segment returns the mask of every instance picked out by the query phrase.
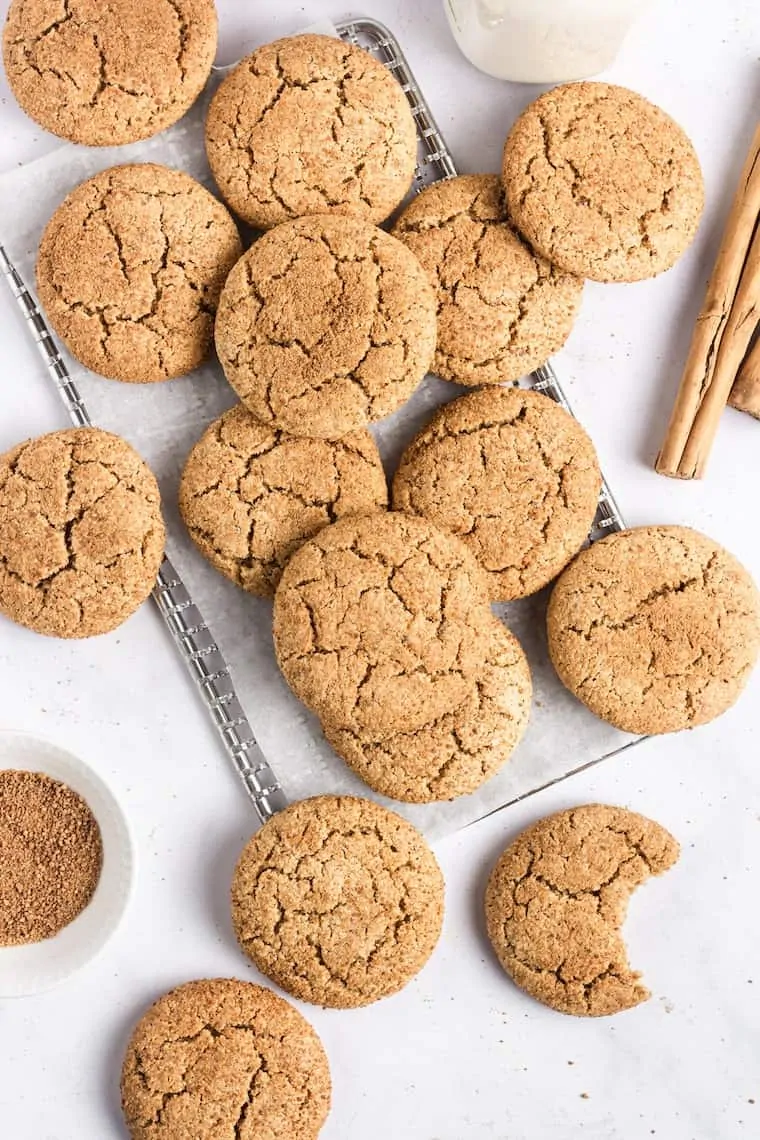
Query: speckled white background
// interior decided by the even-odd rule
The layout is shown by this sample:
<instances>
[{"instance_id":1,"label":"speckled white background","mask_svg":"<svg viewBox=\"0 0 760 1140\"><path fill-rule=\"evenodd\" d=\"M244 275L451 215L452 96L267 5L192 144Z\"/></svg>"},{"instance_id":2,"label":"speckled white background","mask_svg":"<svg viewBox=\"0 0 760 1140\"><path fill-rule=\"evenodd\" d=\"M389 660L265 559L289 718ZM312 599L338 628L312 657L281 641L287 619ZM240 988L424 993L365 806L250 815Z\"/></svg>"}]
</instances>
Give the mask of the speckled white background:
<instances>
[{"instance_id":1,"label":"speckled white background","mask_svg":"<svg viewBox=\"0 0 760 1140\"><path fill-rule=\"evenodd\" d=\"M759 673L738 707L715 724L697 732L646 744L471 827L437 846L449 888L445 937L427 970L400 995L369 1009L344 1014L305 1008L330 1051L336 1103L324 1140L581 1140L646 1140L739 1140L760 1134L760 978L756 905L760 859L760 737L755 712L760 693ZM165 988L193 976L257 976L235 949L225 903L231 866L252 824L249 808L195 702L156 615L147 607L114 635L87 644L57 645L0 622L0 725L45 734L93 763L118 793L134 825L141 862L137 896L119 935L95 964L50 995L0 1005L0 1136L13 1140L103 1140L124 1135L118 1112L117 1071L125 1034L143 1006ZM760 92L760 9L755 1L660 0L634 31L609 78L635 87L673 112L694 138L705 168L708 209L696 244L675 270L658 280L634 286L589 286L580 321L558 363L574 406L592 434L628 522L679 522L699 526L727 544L760 577L755 486L760 476L760 426L736 413L727 413L705 484L679 484L656 477L651 468L735 180L749 140ZM627 928L630 951L656 996L645 1006L612 1020L575 1021L542 1009L517 992L494 966L481 930L478 899L488 868L507 839L542 813L592 799L623 803L658 818L683 841L678 867L634 899ZM366 11L388 23L400 38L463 171L496 169L504 131L536 89L501 84L473 71L453 46L438 0L367 0ZM56 397L48 391L34 352L5 335L0 400L0 448L64 423ZM232 60L246 46L293 30L319 17L359 14L320 3L220 1L222 60ZM23 118L3 87L0 109L0 170L38 156L56 144Z\"/></svg>"}]
</instances>

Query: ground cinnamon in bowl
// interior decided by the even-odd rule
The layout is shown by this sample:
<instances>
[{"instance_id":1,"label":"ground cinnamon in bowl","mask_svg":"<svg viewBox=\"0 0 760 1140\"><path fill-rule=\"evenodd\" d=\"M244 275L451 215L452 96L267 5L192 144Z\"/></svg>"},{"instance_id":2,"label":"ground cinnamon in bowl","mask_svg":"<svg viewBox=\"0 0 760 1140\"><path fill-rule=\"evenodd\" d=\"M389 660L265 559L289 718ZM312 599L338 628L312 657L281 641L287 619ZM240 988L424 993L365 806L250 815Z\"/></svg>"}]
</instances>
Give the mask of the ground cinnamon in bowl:
<instances>
[{"instance_id":1,"label":"ground cinnamon in bowl","mask_svg":"<svg viewBox=\"0 0 760 1140\"><path fill-rule=\"evenodd\" d=\"M80 914L91 900L100 876L102 865L102 840L99 826L89 806L81 796L65 784L39 772L4 770L0 772L0 946L12 946L38 942L54 936Z\"/></svg>"}]
</instances>

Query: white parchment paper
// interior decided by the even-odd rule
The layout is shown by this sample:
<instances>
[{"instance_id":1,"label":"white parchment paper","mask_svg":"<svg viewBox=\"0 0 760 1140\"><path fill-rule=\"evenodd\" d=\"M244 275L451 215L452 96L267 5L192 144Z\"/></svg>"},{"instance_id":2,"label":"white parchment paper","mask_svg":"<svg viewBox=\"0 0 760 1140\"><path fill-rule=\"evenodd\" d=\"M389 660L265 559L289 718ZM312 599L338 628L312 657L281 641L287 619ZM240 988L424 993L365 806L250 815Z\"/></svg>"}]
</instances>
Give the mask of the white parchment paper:
<instances>
[{"instance_id":1,"label":"white parchment paper","mask_svg":"<svg viewBox=\"0 0 760 1140\"><path fill-rule=\"evenodd\" d=\"M204 616L231 667L238 693L260 743L291 800L323 792L369 793L325 743L317 722L289 691L275 664L271 635L271 603L249 596L214 571L195 550L180 520L176 506L179 477L187 455L208 424L236 400L216 361L179 380L153 385L130 385L99 378L65 356L94 423L125 436L148 461L160 481L168 530L167 552ZM476 793L447 804L402 805L376 797L414 821L430 838L438 838L631 743L633 739L598 720L563 689L548 660L545 636L545 595L495 608L523 644L531 664L534 686L534 704L529 731L509 763ZM67 145L0 178L0 239L29 288L33 287L36 252L43 227L66 194L82 180L113 164L152 161L183 169L213 189L203 146L203 122L208 93L177 126L147 142L111 149L92 149ZM405 444L438 405L460 393L455 386L428 376L406 407L373 428L390 476ZM0 284L0 305L6 362L13 359L13 344L26 335L23 323L14 317L11 293ZM25 378L10 371L14 383L25 383ZM172 710L179 719L183 709Z\"/></svg>"}]
</instances>

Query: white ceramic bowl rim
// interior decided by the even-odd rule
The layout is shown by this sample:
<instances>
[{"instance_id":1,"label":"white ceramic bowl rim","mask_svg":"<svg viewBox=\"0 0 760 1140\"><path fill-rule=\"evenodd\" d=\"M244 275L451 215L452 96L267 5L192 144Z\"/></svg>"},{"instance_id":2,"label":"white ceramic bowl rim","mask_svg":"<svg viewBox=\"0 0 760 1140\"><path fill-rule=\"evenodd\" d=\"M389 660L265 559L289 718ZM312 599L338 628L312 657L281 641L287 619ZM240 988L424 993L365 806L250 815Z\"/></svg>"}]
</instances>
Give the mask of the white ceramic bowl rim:
<instances>
[{"instance_id":1,"label":"white ceramic bowl rim","mask_svg":"<svg viewBox=\"0 0 760 1140\"><path fill-rule=\"evenodd\" d=\"M0 947L0 998L27 996L52 988L88 963L100 952L119 926L128 905L134 885L135 859L134 847L127 820L113 793L100 775L76 756L52 742L20 732L0 730L0 770L12 769L42 772L68 785L86 800L99 824L103 845L103 865L99 881L90 903L76 919L52 938L37 943L15 947Z\"/></svg>"}]
</instances>

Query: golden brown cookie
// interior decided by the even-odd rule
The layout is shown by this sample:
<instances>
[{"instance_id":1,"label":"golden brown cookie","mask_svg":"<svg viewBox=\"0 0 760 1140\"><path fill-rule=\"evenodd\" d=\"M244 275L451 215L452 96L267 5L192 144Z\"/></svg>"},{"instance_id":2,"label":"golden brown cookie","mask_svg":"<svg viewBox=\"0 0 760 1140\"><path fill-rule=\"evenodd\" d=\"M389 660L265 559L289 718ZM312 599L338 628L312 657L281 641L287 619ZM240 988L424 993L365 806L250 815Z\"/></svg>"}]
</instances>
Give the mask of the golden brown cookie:
<instances>
[{"instance_id":1,"label":"golden brown cookie","mask_svg":"<svg viewBox=\"0 0 760 1140\"><path fill-rule=\"evenodd\" d=\"M179 504L182 517L196 546L215 568L249 592L272 598L286 562L303 542L337 518L387 509L387 482L378 449L369 431L358 431L334 441L289 436L258 421L240 404L212 423L189 455L180 483Z\"/></svg>"},{"instance_id":2,"label":"golden brown cookie","mask_svg":"<svg viewBox=\"0 0 760 1140\"><path fill-rule=\"evenodd\" d=\"M628 963L626 949L620 932L631 892L650 877L667 871L678 859L679 844L660 824L622 808L593 804L563 811L545 818L522 832L500 857L489 878L485 899L487 931L500 963L516 984L537 1000L558 1011L581 1016L613 1015L647 1000L650 995Z\"/></svg>"},{"instance_id":3,"label":"golden brown cookie","mask_svg":"<svg viewBox=\"0 0 760 1140\"><path fill-rule=\"evenodd\" d=\"M549 653L562 682L597 715L627 732L642 734L670 732L706 723L736 703L760 651L760 595L750 575L733 556L711 539L689 528L674 526L648 526L624 531L597 542L579 555L558 580L550 600L547 617Z\"/></svg>"},{"instance_id":4,"label":"golden brown cookie","mask_svg":"<svg viewBox=\"0 0 760 1140\"><path fill-rule=\"evenodd\" d=\"M127 1048L121 1076L122 1108L132 1140L269 1140L316 1140L328 1114L332 1095L328 1060L316 1032L292 1005L266 988L237 980L217 979L188 982L162 996L138 1022Z\"/></svg>"},{"instance_id":5,"label":"golden brown cookie","mask_svg":"<svg viewBox=\"0 0 760 1140\"><path fill-rule=\"evenodd\" d=\"M295 997L324 1006L344 1008L363 1006L401 990L421 969L432 953L439 938L443 919L444 881L435 858L421 834L403 818L371 801L347 796L321 796L297 803L276 814L247 844L237 865L232 886L232 916L238 940L258 969Z\"/></svg>"},{"instance_id":6,"label":"golden brown cookie","mask_svg":"<svg viewBox=\"0 0 760 1140\"><path fill-rule=\"evenodd\" d=\"M308 34L282 39L262 47L241 62L223 82L212 100L206 123L206 149L214 177L230 208L251 224L263 230L301 215L331 213L351 215L379 225L403 199L413 179L417 153L416 129L406 96L389 70L363 50L332 37Z\"/></svg>"},{"instance_id":7,"label":"golden brown cookie","mask_svg":"<svg viewBox=\"0 0 760 1140\"><path fill-rule=\"evenodd\" d=\"M554 579L587 539L596 511L602 479L593 443L578 422L551 399L538 393L518 389L490 388L461 397L442 407L404 452L393 483L393 509L416 514L461 537L489 576L491 600L504 601L532 594Z\"/></svg>"},{"instance_id":8,"label":"golden brown cookie","mask_svg":"<svg viewBox=\"0 0 760 1140\"><path fill-rule=\"evenodd\" d=\"M80 638L106 633L121 624L145 601L154 585L163 552L165 532L160 509L160 493L152 472L128 443L119 437L92 427L57 431L22 444L0 457L0 611L19 624L43 634L67 638Z\"/></svg>"},{"instance_id":9,"label":"golden brown cookie","mask_svg":"<svg viewBox=\"0 0 760 1140\"><path fill-rule=\"evenodd\" d=\"M433 357L436 333L435 298L419 262L401 242L371 225L351 218L325 216L304 218L279 226L259 239L232 270L222 293L216 325L216 345L225 374L240 398L258 419L293 434L334 439L389 414L406 401L424 376Z\"/></svg>"},{"instance_id":10,"label":"golden brown cookie","mask_svg":"<svg viewBox=\"0 0 760 1140\"><path fill-rule=\"evenodd\" d=\"M501 181L497 175L467 175L434 183L416 196L397 221L392 232L413 251L428 274L438 298L438 339L433 371L445 379L469 386L515 381L542 364L563 345L569 335L580 306L583 281L559 270L532 250L514 229L507 215Z\"/></svg>"},{"instance_id":11,"label":"golden brown cookie","mask_svg":"<svg viewBox=\"0 0 760 1140\"><path fill-rule=\"evenodd\" d=\"M410 731L375 735L323 724L325 736L334 749L368 785L381 794L406 802L425 802L449 800L471 793L495 774L510 757L527 727L532 691L530 669L518 640L494 617L490 633L484 634L481 649L482 663L475 669L464 699L429 723Z\"/></svg>"},{"instance_id":12,"label":"golden brown cookie","mask_svg":"<svg viewBox=\"0 0 760 1140\"><path fill-rule=\"evenodd\" d=\"M274 642L279 665L294 693L326 723L361 735L411 732L435 721L470 697L493 628L484 575L462 542L425 521L393 512L342 520L325 528L300 548L286 566L274 600Z\"/></svg>"},{"instance_id":13,"label":"golden brown cookie","mask_svg":"<svg viewBox=\"0 0 760 1140\"><path fill-rule=\"evenodd\" d=\"M208 79L216 51L217 21L214 0L51 0L11 0L3 37L4 62L9 84L22 109L46 130L73 142L93 146L114 146L150 137L173 124L192 106Z\"/></svg>"},{"instance_id":14,"label":"golden brown cookie","mask_svg":"<svg viewBox=\"0 0 760 1140\"><path fill-rule=\"evenodd\" d=\"M701 169L693 146L681 127L658 107L629 89L599 82L563 84L542 95L525 109L511 130L504 148L503 175L509 213L516 226L537 250L566 272L600 281L634 281L653 276L671 267L693 240L703 211L704 193Z\"/></svg>"},{"instance_id":15,"label":"golden brown cookie","mask_svg":"<svg viewBox=\"0 0 760 1140\"><path fill-rule=\"evenodd\" d=\"M53 327L76 358L97 373L114 379L144 383L181 376L199 365L207 357L212 341L214 316L222 287L242 248L235 223L223 205L189 175L152 163L109 168L78 186L57 209L43 233L37 263L38 296Z\"/></svg>"}]
</instances>

